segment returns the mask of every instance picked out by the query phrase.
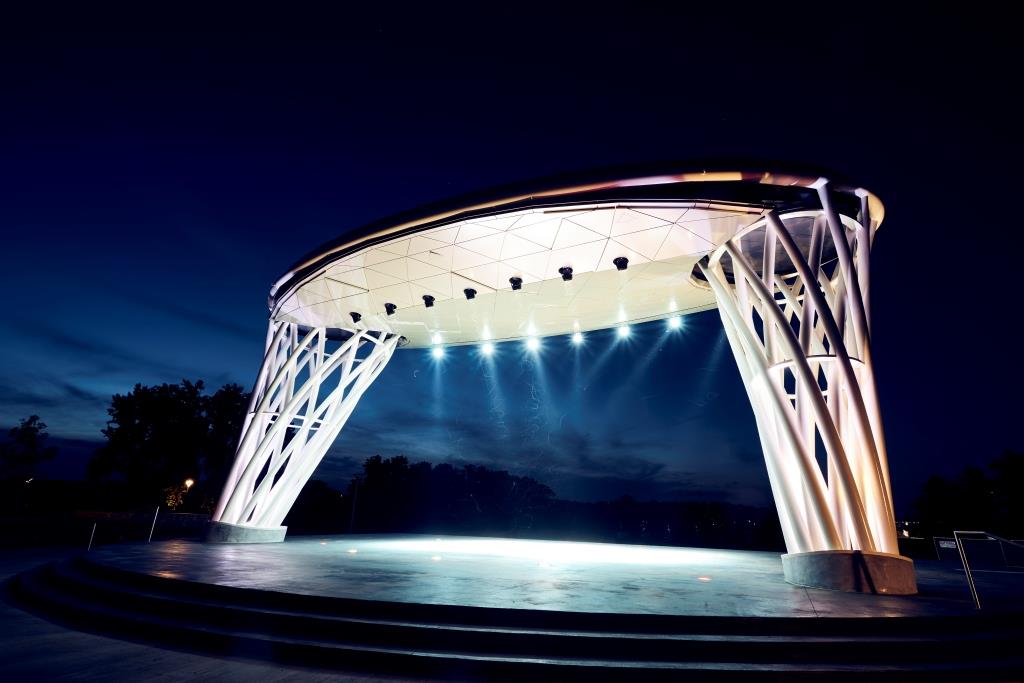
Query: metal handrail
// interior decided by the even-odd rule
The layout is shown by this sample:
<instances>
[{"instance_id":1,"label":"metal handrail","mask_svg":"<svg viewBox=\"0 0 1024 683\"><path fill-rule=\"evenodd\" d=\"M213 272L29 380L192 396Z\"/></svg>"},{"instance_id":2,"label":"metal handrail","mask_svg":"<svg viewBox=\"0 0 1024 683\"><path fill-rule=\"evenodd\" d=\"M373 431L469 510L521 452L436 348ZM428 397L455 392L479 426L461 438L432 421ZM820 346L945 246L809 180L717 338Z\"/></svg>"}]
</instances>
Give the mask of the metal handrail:
<instances>
[{"instance_id":1,"label":"metal handrail","mask_svg":"<svg viewBox=\"0 0 1024 683\"><path fill-rule=\"evenodd\" d=\"M994 540L1000 543L1000 548L1006 563L1005 554L1002 550L1002 543L1006 543L1024 549L1024 544L1006 539L984 531L954 531L953 534L959 554L965 570L965 574L968 584L976 609L981 609L981 604L970 566L966 554L964 547L960 539L961 535L966 536L970 535L979 536L983 536L990 540Z\"/></svg>"}]
</instances>

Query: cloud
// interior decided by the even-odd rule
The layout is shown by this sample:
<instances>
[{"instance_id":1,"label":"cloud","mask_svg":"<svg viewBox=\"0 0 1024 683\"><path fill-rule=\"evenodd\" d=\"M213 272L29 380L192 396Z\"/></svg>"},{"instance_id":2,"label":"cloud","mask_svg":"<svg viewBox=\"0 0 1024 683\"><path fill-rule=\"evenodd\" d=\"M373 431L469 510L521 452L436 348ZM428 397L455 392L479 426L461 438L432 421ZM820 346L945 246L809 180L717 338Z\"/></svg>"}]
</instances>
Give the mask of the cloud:
<instances>
[{"instance_id":1,"label":"cloud","mask_svg":"<svg viewBox=\"0 0 1024 683\"><path fill-rule=\"evenodd\" d=\"M192 371L166 362L162 360L124 348L106 341L102 343L94 341L80 335L73 335L42 321L11 318L6 321L21 331L25 337L39 341L65 353L72 351L76 353L79 359L91 363L97 371L108 372L130 370L139 374L141 369L147 369L155 373L181 377L189 376Z\"/></svg>"},{"instance_id":2,"label":"cloud","mask_svg":"<svg viewBox=\"0 0 1024 683\"><path fill-rule=\"evenodd\" d=\"M151 310L160 312L190 323L201 325L240 339L250 342L260 334L259 329L234 323L222 316L209 313L173 302L143 295L122 287L115 287L107 285L106 288L127 300L141 305Z\"/></svg>"},{"instance_id":3,"label":"cloud","mask_svg":"<svg viewBox=\"0 0 1024 683\"><path fill-rule=\"evenodd\" d=\"M673 425L651 434L627 433L604 438L582 431L563 419L555 429L539 430L531 440L523 439L529 417L517 416L509 430L520 438L501 439L487 415L478 416L462 413L448 421L423 411L400 407L383 412L361 413L357 410L322 463L317 476L340 486L360 470L363 459L378 454L384 457L404 455L414 461L447 462L455 465L478 464L536 478L552 487L560 497L602 501L629 493L639 499L730 500L734 502L761 504L768 500L765 477L758 467L759 456L733 450L724 444L710 453L680 454Z\"/></svg>"},{"instance_id":4,"label":"cloud","mask_svg":"<svg viewBox=\"0 0 1024 683\"><path fill-rule=\"evenodd\" d=\"M33 386L37 387L49 385L56 391L43 391L38 388L26 389L20 386L14 386L7 384L0 384L0 406L9 407L36 406L42 408L63 407L71 403L97 404L101 406L108 403L110 397L92 392L63 379L51 377L41 377L36 374Z\"/></svg>"}]
</instances>

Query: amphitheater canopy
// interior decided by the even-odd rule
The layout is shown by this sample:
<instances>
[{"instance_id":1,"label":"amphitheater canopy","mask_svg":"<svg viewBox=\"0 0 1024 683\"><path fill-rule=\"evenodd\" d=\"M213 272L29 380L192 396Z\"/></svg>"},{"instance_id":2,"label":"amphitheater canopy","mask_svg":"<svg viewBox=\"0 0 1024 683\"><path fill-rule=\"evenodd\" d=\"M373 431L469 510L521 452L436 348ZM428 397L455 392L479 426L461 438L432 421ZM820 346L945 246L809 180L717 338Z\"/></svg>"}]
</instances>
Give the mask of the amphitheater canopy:
<instances>
[{"instance_id":1,"label":"amphitheater canopy","mask_svg":"<svg viewBox=\"0 0 1024 683\"><path fill-rule=\"evenodd\" d=\"M570 333L697 312L716 306L713 293L691 274L697 261L731 238L751 230L770 208L780 213L795 235L810 234L809 212L819 206L812 185L817 176L765 172L701 171L542 189L381 222L344 241L321 248L286 274L272 291L272 317L307 327L383 329L403 336L413 348L439 341L450 344ZM837 195L840 202L854 200L852 192ZM856 202L850 201L849 213L855 215Z\"/></svg>"}]
</instances>

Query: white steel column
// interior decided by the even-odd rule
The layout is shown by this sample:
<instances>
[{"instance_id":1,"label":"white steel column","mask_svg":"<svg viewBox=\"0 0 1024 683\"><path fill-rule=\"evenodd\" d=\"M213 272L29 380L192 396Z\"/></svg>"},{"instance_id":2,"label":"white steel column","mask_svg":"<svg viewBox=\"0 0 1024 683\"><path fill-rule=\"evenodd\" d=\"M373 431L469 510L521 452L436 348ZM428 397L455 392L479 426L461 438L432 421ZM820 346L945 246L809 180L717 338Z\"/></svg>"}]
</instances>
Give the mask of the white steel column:
<instances>
[{"instance_id":1,"label":"white steel column","mask_svg":"<svg viewBox=\"0 0 1024 683\"><path fill-rule=\"evenodd\" d=\"M301 328L291 323L271 321L264 360L254 387L235 459L212 520L227 525L265 529L279 527L300 492L351 414L360 397L388 362L399 342L399 335L361 329L341 330L347 337L339 342L329 342L326 328Z\"/></svg>"},{"instance_id":2,"label":"white steel column","mask_svg":"<svg viewBox=\"0 0 1024 683\"><path fill-rule=\"evenodd\" d=\"M871 360L867 304L868 286L868 254L874 229L864 200L859 222L837 214L830 197L826 180L815 183L823 208L813 214L813 230L798 241L775 211L717 249L700 268L716 297L725 329L753 408L788 552L859 550L868 553L898 554L887 461ZM763 239L763 256L754 263L740 245L759 245ZM786 269L775 267L785 255ZM823 251L831 255L824 264Z\"/></svg>"}]
</instances>

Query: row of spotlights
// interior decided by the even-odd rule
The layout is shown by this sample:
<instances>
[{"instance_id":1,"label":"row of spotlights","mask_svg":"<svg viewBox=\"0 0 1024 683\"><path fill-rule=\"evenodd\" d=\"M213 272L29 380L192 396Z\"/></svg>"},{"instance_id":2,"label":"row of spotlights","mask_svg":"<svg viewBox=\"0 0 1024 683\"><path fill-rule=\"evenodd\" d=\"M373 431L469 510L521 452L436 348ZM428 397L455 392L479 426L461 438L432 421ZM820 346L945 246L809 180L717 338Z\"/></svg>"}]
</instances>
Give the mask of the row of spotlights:
<instances>
[{"instance_id":1,"label":"row of spotlights","mask_svg":"<svg viewBox=\"0 0 1024 683\"><path fill-rule=\"evenodd\" d=\"M440 360L444 355L444 349L441 345L443 340L440 334L435 332L431 338L432 345L431 352L433 357ZM530 335L524 344L529 351L539 351L541 344L540 339ZM487 341L481 344L480 350L481 354L488 357L493 355L495 351L495 346L493 342ZM627 323L616 327L616 333L619 338L628 338L631 333L631 327ZM680 316L674 316L668 319L669 328L675 330L681 328L682 322ZM582 332L576 331L569 337L574 345L579 345L583 343L584 339Z\"/></svg>"},{"instance_id":2,"label":"row of spotlights","mask_svg":"<svg viewBox=\"0 0 1024 683\"><path fill-rule=\"evenodd\" d=\"M558 269L558 271L564 281L571 281L573 278L573 267L566 266ZM627 269L628 265L628 258L624 257L618 257L612 260L618 271L623 271ZM518 277L510 277L509 281L512 290L521 290L523 282L522 278ZM427 308L433 307L436 299L431 295L423 295L424 306ZM397 309L396 305L392 303L384 303L386 314L389 316L394 314ZM475 298L477 291L471 287L463 290L466 299L471 300ZM351 313L356 322L359 321L357 313Z\"/></svg>"}]
</instances>

